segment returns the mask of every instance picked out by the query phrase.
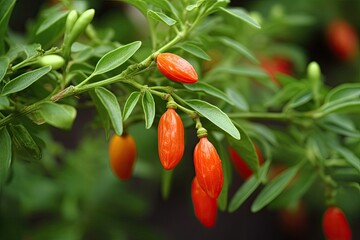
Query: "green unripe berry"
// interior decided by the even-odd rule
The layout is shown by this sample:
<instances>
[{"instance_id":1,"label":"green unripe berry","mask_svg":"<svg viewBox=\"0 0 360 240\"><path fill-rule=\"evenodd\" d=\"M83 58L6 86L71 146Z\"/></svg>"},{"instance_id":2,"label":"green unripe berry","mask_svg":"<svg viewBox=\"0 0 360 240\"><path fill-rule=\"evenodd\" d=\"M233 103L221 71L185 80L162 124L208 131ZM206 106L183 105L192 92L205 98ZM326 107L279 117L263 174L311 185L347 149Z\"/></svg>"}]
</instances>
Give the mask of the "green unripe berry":
<instances>
[{"instance_id":1,"label":"green unripe berry","mask_svg":"<svg viewBox=\"0 0 360 240\"><path fill-rule=\"evenodd\" d=\"M39 65L44 66L51 66L53 70L56 70L60 68L64 65L65 61L62 57L58 55L52 54L53 55L48 55L40 57L38 61Z\"/></svg>"}]
</instances>

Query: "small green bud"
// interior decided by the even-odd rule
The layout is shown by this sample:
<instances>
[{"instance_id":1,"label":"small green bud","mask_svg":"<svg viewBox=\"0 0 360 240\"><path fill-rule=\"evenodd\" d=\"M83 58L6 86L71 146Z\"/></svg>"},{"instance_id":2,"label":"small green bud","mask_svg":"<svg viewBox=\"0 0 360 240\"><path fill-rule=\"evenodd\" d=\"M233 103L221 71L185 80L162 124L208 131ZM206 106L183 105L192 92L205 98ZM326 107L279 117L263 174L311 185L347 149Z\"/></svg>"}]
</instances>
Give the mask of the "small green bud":
<instances>
[{"instance_id":1,"label":"small green bud","mask_svg":"<svg viewBox=\"0 0 360 240\"><path fill-rule=\"evenodd\" d=\"M308 78L312 81L319 81L321 76L321 72L320 67L317 62L313 62L309 63L309 64L307 68L307 72Z\"/></svg>"},{"instance_id":2,"label":"small green bud","mask_svg":"<svg viewBox=\"0 0 360 240\"><path fill-rule=\"evenodd\" d=\"M65 29L65 33L68 34L70 33L74 25L78 18L78 15L76 10L73 10L69 12L67 17Z\"/></svg>"},{"instance_id":3,"label":"small green bud","mask_svg":"<svg viewBox=\"0 0 360 240\"><path fill-rule=\"evenodd\" d=\"M86 27L89 25L93 18L95 13L95 10L93 9L89 9L82 13L75 23L72 29L71 28L71 32L69 35L69 41L70 45L76 40L83 31L85 31Z\"/></svg>"},{"instance_id":4,"label":"small green bud","mask_svg":"<svg viewBox=\"0 0 360 240\"><path fill-rule=\"evenodd\" d=\"M38 61L39 65L44 66L51 66L53 70L56 70L60 68L64 65L65 61L62 57L58 55L52 54L53 55L48 55L40 57Z\"/></svg>"}]
</instances>

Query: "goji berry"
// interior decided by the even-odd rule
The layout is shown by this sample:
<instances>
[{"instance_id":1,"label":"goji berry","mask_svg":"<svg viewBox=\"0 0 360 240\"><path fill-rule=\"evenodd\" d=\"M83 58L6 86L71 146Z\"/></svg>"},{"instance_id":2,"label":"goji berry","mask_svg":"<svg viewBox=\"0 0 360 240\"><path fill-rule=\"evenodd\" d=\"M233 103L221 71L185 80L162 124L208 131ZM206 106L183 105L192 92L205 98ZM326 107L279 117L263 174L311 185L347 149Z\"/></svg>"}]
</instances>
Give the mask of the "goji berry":
<instances>
[{"instance_id":1,"label":"goji berry","mask_svg":"<svg viewBox=\"0 0 360 240\"><path fill-rule=\"evenodd\" d=\"M216 199L214 199L208 196L206 192L201 188L197 179L195 176L192 182L191 193L194 210L196 216L201 223L206 227L210 228L214 226L216 221L217 211L217 204Z\"/></svg>"},{"instance_id":2,"label":"goji berry","mask_svg":"<svg viewBox=\"0 0 360 240\"><path fill-rule=\"evenodd\" d=\"M327 240L347 240L351 239L351 230L348 222L342 210L337 207L333 206L329 207L328 207L323 216L323 222L322 222L324 234Z\"/></svg>"},{"instance_id":3,"label":"goji berry","mask_svg":"<svg viewBox=\"0 0 360 240\"><path fill-rule=\"evenodd\" d=\"M158 150L160 161L163 167L167 170L173 169L181 160L184 152L184 127L182 121L180 117L173 108L168 108L166 112L161 116L158 126Z\"/></svg>"},{"instance_id":4,"label":"goji berry","mask_svg":"<svg viewBox=\"0 0 360 240\"><path fill-rule=\"evenodd\" d=\"M357 35L356 31L353 26L350 25L350 23L344 20L336 19L329 24L327 28L327 40L330 47L333 52L337 56L342 60L349 60L353 59L356 54L357 54L359 41Z\"/></svg>"},{"instance_id":5,"label":"goji berry","mask_svg":"<svg viewBox=\"0 0 360 240\"><path fill-rule=\"evenodd\" d=\"M194 83L198 81L198 77L196 72L192 65L187 61L179 56L175 54L169 53L162 53L157 56L157 66L159 70L163 75L169 79L177 82L190 84Z\"/></svg>"},{"instance_id":6,"label":"goji berry","mask_svg":"<svg viewBox=\"0 0 360 240\"><path fill-rule=\"evenodd\" d=\"M122 180L128 180L132 175L133 166L136 159L136 145L134 140L131 135L128 134L124 136L113 135L110 141L109 146L109 150L110 164L112 169L116 176Z\"/></svg>"},{"instance_id":7,"label":"goji berry","mask_svg":"<svg viewBox=\"0 0 360 240\"><path fill-rule=\"evenodd\" d=\"M209 142L206 136L205 136L200 138L200 140L196 146L194 150L194 161L196 176L200 185L205 192L212 198L217 199L222 189L224 179L221 160L215 148L210 141Z\"/></svg>"}]
</instances>

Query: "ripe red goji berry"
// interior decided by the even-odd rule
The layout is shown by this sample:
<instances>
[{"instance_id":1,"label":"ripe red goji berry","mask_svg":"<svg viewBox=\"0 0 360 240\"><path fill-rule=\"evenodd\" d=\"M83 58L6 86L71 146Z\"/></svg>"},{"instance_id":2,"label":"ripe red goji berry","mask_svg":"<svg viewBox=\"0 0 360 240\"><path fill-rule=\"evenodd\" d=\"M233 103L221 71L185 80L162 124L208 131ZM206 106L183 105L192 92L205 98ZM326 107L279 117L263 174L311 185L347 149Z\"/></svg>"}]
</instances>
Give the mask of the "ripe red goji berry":
<instances>
[{"instance_id":1,"label":"ripe red goji berry","mask_svg":"<svg viewBox=\"0 0 360 240\"><path fill-rule=\"evenodd\" d=\"M192 65L187 61L179 56L175 54L169 53L163 53L158 55L156 60L157 62L157 66L160 72L166 77L172 80L177 82L190 84L194 83L198 81L198 77L196 72Z\"/></svg>"},{"instance_id":2,"label":"ripe red goji berry","mask_svg":"<svg viewBox=\"0 0 360 240\"><path fill-rule=\"evenodd\" d=\"M327 240L350 240L351 238L351 230L348 222L342 210L337 207L333 206L332 207L328 207L323 216L323 222L322 222L324 234Z\"/></svg>"},{"instance_id":3,"label":"ripe red goji berry","mask_svg":"<svg viewBox=\"0 0 360 240\"><path fill-rule=\"evenodd\" d=\"M111 139L109 145L109 150L110 164L112 169L116 176L122 180L126 180L130 178L132 174L133 165L136 159L136 145L134 140L131 135L128 134L124 136L113 135Z\"/></svg>"},{"instance_id":4,"label":"ripe red goji berry","mask_svg":"<svg viewBox=\"0 0 360 240\"><path fill-rule=\"evenodd\" d=\"M217 204L216 199L214 199L208 196L206 192L202 189L196 177L195 176L192 182L191 193L194 210L196 216L201 223L206 227L210 228L214 226L216 221L217 211Z\"/></svg>"},{"instance_id":5,"label":"ripe red goji berry","mask_svg":"<svg viewBox=\"0 0 360 240\"><path fill-rule=\"evenodd\" d=\"M330 23L327 27L327 41L331 49L337 57L338 56L341 60L349 60L353 59L356 54L357 54L359 42L356 31L353 26L350 25L350 23L344 20L336 19Z\"/></svg>"},{"instance_id":6,"label":"ripe red goji berry","mask_svg":"<svg viewBox=\"0 0 360 240\"><path fill-rule=\"evenodd\" d=\"M206 136L200 138L200 140L196 146L194 150L194 161L196 176L199 183L203 190L212 198L217 199L222 189L224 179L221 160L214 146L208 140Z\"/></svg>"},{"instance_id":7,"label":"ripe red goji berry","mask_svg":"<svg viewBox=\"0 0 360 240\"><path fill-rule=\"evenodd\" d=\"M161 116L158 126L158 150L159 156L161 163L166 170L173 169L180 161L183 155L184 151L184 127L182 121L180 117L173 108L168 108L166 112Z\"/></svg>"},{"instance_id":8,"label":"ripe red goji berry","mask_svg":"<svg viewBox=\"0 0 360 240\"><path fill-rule=\"evenodd\" d=\"M276 77L276 75L280 73L288 75L292 75L293 73L293 67L291 62L285 57L279 56L275 56L271 58L266 58L262 57L260 60L260 63L263 70L268 74L271 79L275 84L280 85L279 81Z\"/></svg>"},{"instance_id":9,"label":"ripe red goji berry","mask_svg":"<svg viewBox=\"0 0 360 240\"><path fill-rule=\"evenodd\" d=\"M253 173L249 166L248 165L238 153L231 147L228 148L230 156L235 169L244 180L248 179ZM258 159L259 165L262 165L263 163L263 158L260 149L255 144L255 148Z\"/></svg>"}]
</instances>

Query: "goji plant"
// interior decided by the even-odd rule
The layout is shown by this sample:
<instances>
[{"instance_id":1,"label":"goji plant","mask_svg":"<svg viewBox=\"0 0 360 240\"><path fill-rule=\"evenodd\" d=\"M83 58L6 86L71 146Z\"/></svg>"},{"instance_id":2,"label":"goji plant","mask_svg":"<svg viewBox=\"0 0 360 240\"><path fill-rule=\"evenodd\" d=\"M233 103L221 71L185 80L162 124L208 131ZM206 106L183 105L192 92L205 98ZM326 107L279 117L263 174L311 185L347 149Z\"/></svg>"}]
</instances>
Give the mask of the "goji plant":
<instances>
[{"instance_id":1,"label":"goji plant","mask_svg":"<svg viewBox=\"0 0 360 240\"><path fill-rule=\"evenodd\" d=\"M342 194L352 194L358 201L360 186L360 133L359 129L360 85L358 77L343 75L339 84L333 85L322 69L327 67L305 58L305 50L290 43L292 30L311 27L315 20L309 15L292 15L276 4L267 15L235 6L228 0L133 0L111 1L117 12L118 20L106 23L105 14L98 16L98 9L89 2L68 0L47 2L35 18L29 21L27 33L15 34L10 27L12 11L17 4L15 0L0 0L0 185L6 203L10 203L20 180L28 187L33 181L18 176L35 172L26 163L33 163L40 169L35 171L39 176L51 178L61 190L44 191L55 201L61 195L62 213L66 223L77 222L69 231L75 239L92 236L95 223L80 219L79 205L91 213L83 218L96 219L96 208L91 201L83 206L84 199L95 197L100 204L102 194L113 186L108 180L114 175L128 182L115 183L124 188L137 178L144 183L160 180L163 199L171 198L181 174L190 176L185 192L194 205L189 208L204 226L215 228L221 219L216 220L217 210L231 214L239 209L245 201L251 201L250 209L254 214L266 208L281 211L300 203L325 213L323 223L324 236L328 239L338 236L333 225L338 222L345 240L350 238L352 222L344 217L349 211L329 217L329 207L346 205ZM341 23L324 24L324 39L339 57L359 67L359 42L354 30ZM84 127L93 141L100 145L88 144L94 153L73 159L55 139L59 132L75 133L78 126ZM143 190L136 185L128 185L130 194L123 193L119 214L141 214L135 209L145 209L151 202L140 196ZM97 171L98 167L87 166L87 159L102 153L101 157L95 161L104 162L108 172ZM100 234L116 239L142 224L135 224L110 237L105 229ZM103 182L92 195L90 188L94 183L93 178ZM233 168L241 173L240 185L233 173ZM30 210L34 206L24 200L23 207ZM158 193L153 184L144 190ZM354 207L355 218L359 216L360 208ZM144 208L128 207L127 202ZM92 168L91 172L85 173L84 166ZM343 39L342 34L348 34L349 41ZM113 221L108 228L117 229ZM279 37L279 31L290 34ZM176 218L168 211L168 219ZM274 173L280 165L282 171ZM316 204L312 199L321 199ZM128 19L121 14L128 13ZM111 197L104 194L111 203Z\"/></svg>"}]
</instances>

